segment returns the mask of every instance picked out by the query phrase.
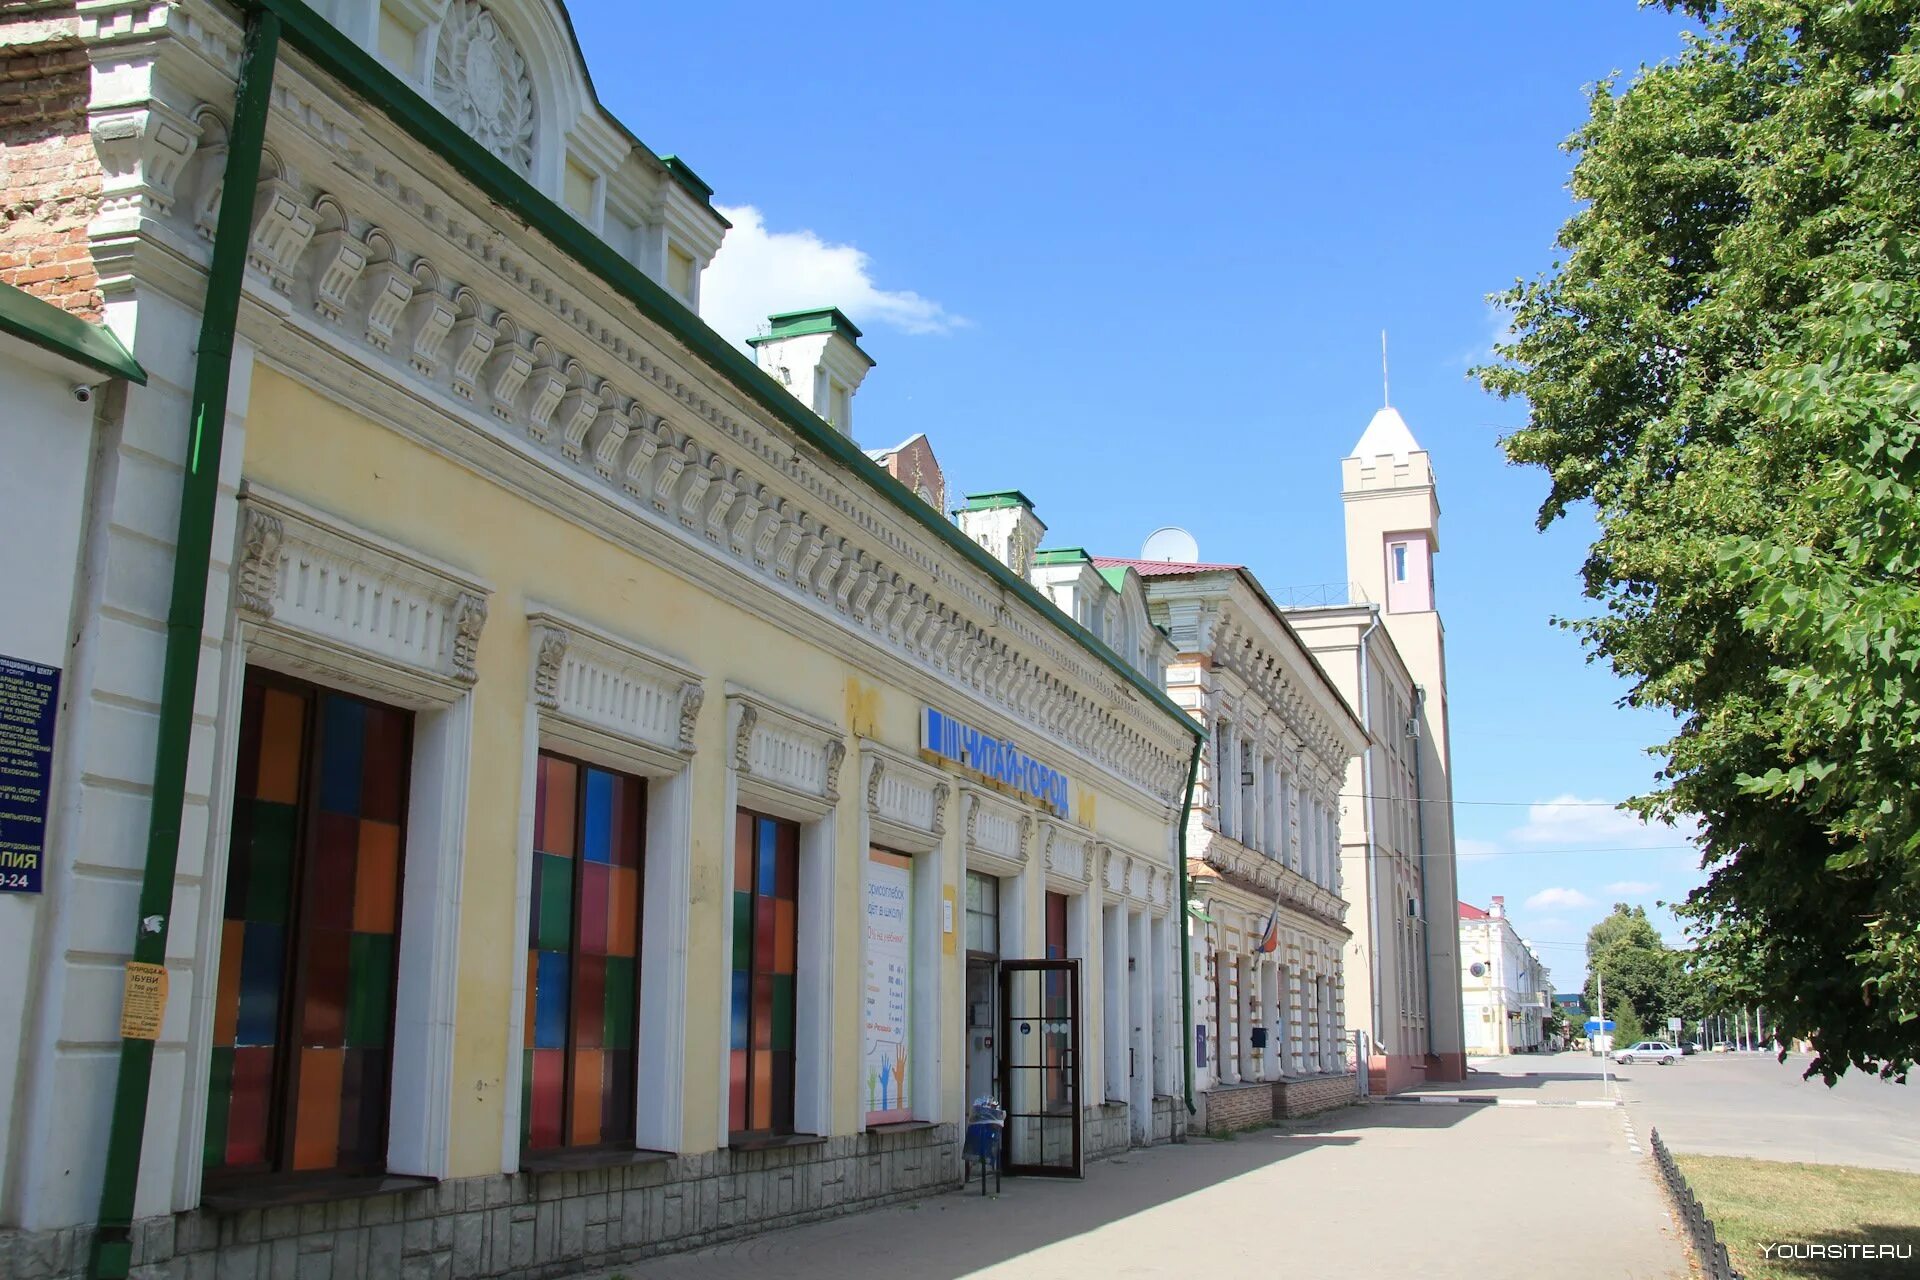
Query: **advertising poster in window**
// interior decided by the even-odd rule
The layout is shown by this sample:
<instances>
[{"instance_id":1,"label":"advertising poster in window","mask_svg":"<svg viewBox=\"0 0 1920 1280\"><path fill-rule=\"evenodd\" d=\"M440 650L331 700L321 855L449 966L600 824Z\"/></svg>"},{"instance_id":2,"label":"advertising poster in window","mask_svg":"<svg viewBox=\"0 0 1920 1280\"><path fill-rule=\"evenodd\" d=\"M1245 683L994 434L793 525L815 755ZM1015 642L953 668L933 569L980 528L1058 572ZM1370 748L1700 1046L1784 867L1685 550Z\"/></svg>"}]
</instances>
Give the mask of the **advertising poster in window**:
<instances>
[{"instance_id":1,"label":"advertising poster in window","mask_svg":"<svg viewBox=\"0 0 1920 1280\"><path fill-rule=\"evenodd\" d=\"M869 854L865 898L866 945L861 1076L867 1123L871 1125L908 1121L913 1118L907 1082L910 1063L910 963L912 862L908 857L874 849Z\"/></svg>"}]
</instances>

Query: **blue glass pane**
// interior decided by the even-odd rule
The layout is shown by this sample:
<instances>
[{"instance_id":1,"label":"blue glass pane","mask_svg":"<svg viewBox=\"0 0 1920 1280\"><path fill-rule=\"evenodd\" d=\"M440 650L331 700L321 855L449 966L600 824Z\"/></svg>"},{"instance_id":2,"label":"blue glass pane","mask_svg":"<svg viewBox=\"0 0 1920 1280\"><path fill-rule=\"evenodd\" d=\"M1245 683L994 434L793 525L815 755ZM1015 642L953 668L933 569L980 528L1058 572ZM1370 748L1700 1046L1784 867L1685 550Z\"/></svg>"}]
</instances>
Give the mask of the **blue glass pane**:
<instances>
[{"instance_id":1,"label":"blue glass pane","mask_svg":"<svg viewBox=\"0 0 1920 1280\"><path fill-rule=\"evenodd\" d=\"M755 852L755 890L757 894L771 898L778 894L778 869L776 829L771 820L761 820Z\"/></svg>"},{"instance_id":2,"label":"blue glass pane","mask_svg":"<svg viewBox=\"0 0 1920 1280\"><path fill-rule=\"evenodd\" d=\"M535 999L535 1048L565 1048L569 999L569 956L563 952L539 952Z\"/></svg>"},{"instance_id":3,"label":"blue glass pane","mask_svg":"<svg viewBox=\"0 0 1920 1280\"><path fill-rule=\"evenodd\" d=\"M320 801L323 811L355 815L360 812L364 724L367 710L363 703L347 698L328 695L322 700L321 771Z\"/></svg>"},{"instance_id":4,"label":"blue glass pane","mask_svg":"<svg viewBox=\"0 0 1920 1280\"><path fill-rule=\"evenodd\" d=\"M603 771L589 768L587 772L583 838L584 856L587 860L604 863L610 861L614 799L616 782L613 776Z\"/></svg>"},{"instance_id":5,"label":"blue glass pane","mask_svg":"<svg viewBox=\"0 0 1920 1280\"><path fill-rule=\"evenodd\" d=\"M285 945L282 926L251 921L246 925L242 943L239 1008L234 1042L241 1046L270 1046L276 1043Z\"/></svg>"},{"instance_id":6,"label":"blue glass pane","mask_svg":"<svg viewBox=\"0 0 1920 1280\"><path fill-rule=\"evenodd\" d=\"M730 1045L731 1049L744 1050L748 1045L748 1035L751 985L751 973L745 970L734 970L732 978Z\"/></svg>"}]
</instances>

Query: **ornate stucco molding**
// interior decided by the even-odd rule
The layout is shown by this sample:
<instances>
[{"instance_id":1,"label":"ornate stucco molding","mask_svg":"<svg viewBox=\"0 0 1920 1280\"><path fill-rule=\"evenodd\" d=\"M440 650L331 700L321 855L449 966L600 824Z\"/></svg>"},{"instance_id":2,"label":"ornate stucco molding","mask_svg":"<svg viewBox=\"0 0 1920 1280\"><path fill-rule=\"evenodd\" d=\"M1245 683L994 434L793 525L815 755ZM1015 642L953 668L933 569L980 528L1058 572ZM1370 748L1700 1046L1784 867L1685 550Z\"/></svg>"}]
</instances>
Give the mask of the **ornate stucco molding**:
<instances>
[{"instance_id":1,"label":"ornate stucco molding","mask_svg":"<svg viewBox=\"0 0 1920 1280\"><path fill-rule=\"evenodd\" d=\"M705 693L700 674L682 662L575 618L541 606L527 613L533 657L530 679L533 699L548 715L620 743L642 746L664 757L690 757L694 751L694 730Z\"/></svg>"}]
</instances>

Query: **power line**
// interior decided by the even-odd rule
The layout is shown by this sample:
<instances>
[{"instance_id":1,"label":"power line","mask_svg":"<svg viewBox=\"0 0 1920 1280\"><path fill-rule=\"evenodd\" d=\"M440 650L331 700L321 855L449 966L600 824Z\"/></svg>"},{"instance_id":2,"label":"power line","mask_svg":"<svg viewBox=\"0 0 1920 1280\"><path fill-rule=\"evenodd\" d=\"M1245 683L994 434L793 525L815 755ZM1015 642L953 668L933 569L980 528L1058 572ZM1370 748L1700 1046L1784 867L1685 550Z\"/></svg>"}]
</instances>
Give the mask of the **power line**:
<instances>
[{"instance_id":1,"label":"power line","mask_svg":"<svg viewBox=\"0 0 1920 1280\"><path fill-rule=\"evenodd\" d=\"M1629 853L1697 850L1698 846L1690 844L1667 844L1602 847L1576 847L1549 849L1523 849L1476 851L1462 854L1456 849L1456 859L1460 861L1470 861L1485 857Z\"/></svg>"},{"instance_id":2,"label":"power line","mask_svg":"<svg viewBox=\"0 0 1920 1280\"><path fill-rule=\"evenodd\" d=\"M1432 798L1390 795L1386 793L1342 793L1335 798L1357 800L1374 799L1429 804L1448 804L1459 806L1503 807L1590 808L1617 810L1621 808L1621 802L1554 800L1463 800L1437 797Z\"/></svg>"}]
</instances>

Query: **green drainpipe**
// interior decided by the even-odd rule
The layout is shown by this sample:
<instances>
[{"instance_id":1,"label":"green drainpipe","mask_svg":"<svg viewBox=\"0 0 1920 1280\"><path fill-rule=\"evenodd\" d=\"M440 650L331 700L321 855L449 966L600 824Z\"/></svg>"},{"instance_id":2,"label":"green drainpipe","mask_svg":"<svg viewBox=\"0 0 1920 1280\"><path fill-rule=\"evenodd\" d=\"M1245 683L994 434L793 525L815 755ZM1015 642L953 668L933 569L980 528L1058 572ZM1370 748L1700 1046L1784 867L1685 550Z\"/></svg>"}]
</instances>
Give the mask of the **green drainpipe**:
<instances>
[{"instance_id":1,"label":"green drainpipe","mask_svg":"<svg viewBox=\"0 0 1920 1280\"><path fill-rule=\"evenodd\" d=\"M1187 856L1187 831L1199 764L1205 740L1203 736L1195 736L1178 829L1179 907L1182 990L1182 1019L1185 1042L1182 1052L1184 1075L1184 1100L1189 1117L1198 1114L1194 1097L1194 1035L1191 992L1192 986L1189 899L1189 884L1186 866Z\"/></svg>"},{"instance_id":2,"label":"green drainpipe","mask_svg":"<svg viewBox=\"0 0 1920 1280\"><path fill-rule=\"evenodd\" d=\"M192 721L201 654L213 532L236 325L281 25L276 14L248 5L244 46L199 341L168 618L148 835L133 953L135 963L164 964L179 847ZM123 1037L98 1219L88 1262L93 1280L122 1280L131 1268L131 1231L148 1102L154 1041Z\"/></svg>"}]
</instances>

